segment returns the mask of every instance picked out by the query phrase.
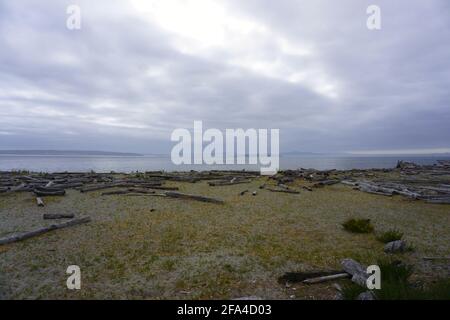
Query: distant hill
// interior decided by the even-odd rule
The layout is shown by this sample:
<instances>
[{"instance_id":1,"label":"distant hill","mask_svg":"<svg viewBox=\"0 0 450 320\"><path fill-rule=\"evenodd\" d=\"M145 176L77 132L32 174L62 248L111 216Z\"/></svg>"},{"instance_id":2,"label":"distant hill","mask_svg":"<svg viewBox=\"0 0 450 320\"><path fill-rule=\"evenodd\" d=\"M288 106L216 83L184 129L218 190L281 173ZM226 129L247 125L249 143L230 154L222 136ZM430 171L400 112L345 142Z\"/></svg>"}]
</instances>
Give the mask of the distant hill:
<instances>
[{"instance_id":1,"label":"distant hill","mask_svg":"<svg viewBox=\"0 0 450 320\"><path fill-rule=\"evenodd\" d=\"M0 150L0 155L44 155L67 156L124 156L143 156L142 154L134 153L111 152L105 151L90 151L68 150Z\"/></svg>"}]
</instances>

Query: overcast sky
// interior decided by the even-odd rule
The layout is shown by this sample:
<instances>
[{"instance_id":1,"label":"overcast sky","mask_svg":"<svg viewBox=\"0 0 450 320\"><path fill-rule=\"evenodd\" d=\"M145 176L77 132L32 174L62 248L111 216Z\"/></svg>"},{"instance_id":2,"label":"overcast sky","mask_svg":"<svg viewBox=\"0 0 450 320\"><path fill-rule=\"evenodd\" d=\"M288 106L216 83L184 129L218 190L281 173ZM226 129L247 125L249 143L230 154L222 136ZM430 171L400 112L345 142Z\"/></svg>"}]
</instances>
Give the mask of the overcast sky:
<instances>
[{"instance_id":1,"label":"overcast sky","mask_svg":"<svg viewBox=\"0 0 450 320\"><path fill-rule=\"evenodd\" d=\"M0 149L68 149L126 151L148 153L163 153L171 150L170 133L176 128L192 128L194 120L202 120L205 128L280 128L281 152L297 151L312 152L425 152L450 151L450 2L446 0L371 0L320 1L316 0L214 0L61 1L12 1L0 0ZM381 30L368 30L366 9L371 3L381 7ZM81 9L81 30L68 30L66 7L77 3Z\"/></svg>"}]
</instances>

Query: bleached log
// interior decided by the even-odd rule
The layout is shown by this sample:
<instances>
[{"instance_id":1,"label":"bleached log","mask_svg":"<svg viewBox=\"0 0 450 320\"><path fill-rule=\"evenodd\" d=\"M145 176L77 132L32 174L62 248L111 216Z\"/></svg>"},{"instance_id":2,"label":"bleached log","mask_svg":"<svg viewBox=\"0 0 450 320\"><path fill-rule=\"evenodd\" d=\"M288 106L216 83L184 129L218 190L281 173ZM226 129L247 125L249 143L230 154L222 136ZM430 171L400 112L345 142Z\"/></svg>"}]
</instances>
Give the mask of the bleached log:
<instances>
[{"instance_id":1,"label":"bleached log","mask_svg":"<svg viewBox=\"0 0 450 320\"><path fill-rule=\"evenodd\" d=\"M44 207L45 205L43 201L40 197L36 197L36 201L38 206L40 207Z\"/></svg>"},{"instance_id":2,"label":"bleached log","mask_svg":"<svg viewBox=\"0 0 450 320\"><path fill-rule=\"evenodd\" d=\"M313 284L325 282L327 281L350 277L350 274L348 273L340 273L338 274L331 275L320 277L312 278L304 280L303 283L309 284Z\"/></svg>"},{"instance_id":3,"label":"bleached log","mask_svg":"<svg viewBox=\"0 0 450 320\"><path fill-rule=\"evenodd\" d=\"M41 189L35 189L34 192L38 197L49 196L64 196L65 194L65 190L49 191L45 191Z\"/></svg>"},{"instance_id":4,"label":"bleached log","mask_svg":"<svg viewBox=\"0 0 450 320\"><path fill-rule=\"evenodd\" d=\"M91 221L91 217L84 217L82 218L75 219L59 224L55 224L29 232L18 235L11 236L2 238L0 238L0 245L2 245L16 242L31 238L37 236L38 236L53 230L60 229L81 224L86 223Z\"/></svg>"}]
</instances>

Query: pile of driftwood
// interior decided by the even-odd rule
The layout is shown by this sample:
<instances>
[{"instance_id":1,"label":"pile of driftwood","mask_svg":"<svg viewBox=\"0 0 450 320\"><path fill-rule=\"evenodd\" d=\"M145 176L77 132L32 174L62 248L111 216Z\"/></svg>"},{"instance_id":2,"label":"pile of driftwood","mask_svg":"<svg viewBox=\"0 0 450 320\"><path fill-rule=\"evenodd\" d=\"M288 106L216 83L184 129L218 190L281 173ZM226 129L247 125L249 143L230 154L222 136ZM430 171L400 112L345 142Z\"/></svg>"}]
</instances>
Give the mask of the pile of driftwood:
<instances>
[{"instance_id":1,"label":"pile of driftwood","mask_svg":"<svg viewBox=\"0 0 450 320\"><path fill-rule=\"evenodd\" d=\"M195 171L185 172L173 172L169 173L157 171L157 172L134 173L128 174L102 173L72 173L68 172L56 173L35 173L13 172L0 172L0 193L23 192L31 192L35 194L37 206L45 206L43 197L50 196L64 196L67 189L74 189L84 193L101 190L104 191L103 195L121 194L128 195L137 195L141 196L146 195L163 196L173 198L180 198L215 203L223 203L223 200L194 195L185 194L176 192L178 188L164 185L166 181L174 181L189 182L193 183L201 181L208 181L210 186L218 186L231 185L251 182L251 180L259 175L259 172L245 171L209 171L199 172ZM124 189L107 192L106 189L115 189L117 188L124 188Z\"/></svg>"},{"instance_id":2,"label":"pile of driftwood","mask_svg":"<svg viewBox=\"0 0 450 320\"><path fill-rule=\"evenodd\" d=\"M450 204L450 161L439 160L436 165L418 165L413 163L400 161L395 169L398 175L381 179L361 179L343 180L342 183L352 186L361 191L386 196L401 195L413 199L423 200L429 203L440 204Z\"/></svg>"},{"instance_id":3,"label":"pile of driftwood","mask_svg":"<svg viewBox=\"0 0 450 320\"><path fill-rule=\"evenodd\" d=\"M396 168L388 169L377 169L327 170L303 169L282 171L270 178L275 180L278 186L293 182L297 179L303 180L311 184L308 186L303 186L304 189L311 191L315 188L319 188L340 183L351 186L355 189L369 193L386 196L400 195L412 199L417 199L436 204L450 204L450 160L439 160L435 165L420 165L409 162L399 161Z\"/></svg>"}]
</instances>

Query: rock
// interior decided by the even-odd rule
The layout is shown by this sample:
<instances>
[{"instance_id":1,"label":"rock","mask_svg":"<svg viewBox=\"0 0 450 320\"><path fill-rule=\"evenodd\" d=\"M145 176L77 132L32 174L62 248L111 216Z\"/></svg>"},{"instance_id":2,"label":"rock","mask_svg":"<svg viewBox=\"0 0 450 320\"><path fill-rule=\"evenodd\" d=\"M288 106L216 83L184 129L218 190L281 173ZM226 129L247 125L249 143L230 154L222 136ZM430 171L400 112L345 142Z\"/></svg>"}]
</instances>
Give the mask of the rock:
<instances>
[{"instance_id":1,"label":"rock","mask_svg":"<svg viewBox=\"0 0 450 320\"><path fill-rule=\"evenodd\" d=\"M367 291L362 293L357 296L356 300L375 300L375 298L374 294L370 291Z\"/></svg>"},{"instance_id":2,"label":"rock","mask_svg":"<svg viewBox=\"0 0 450 320\"><path fill-rule=\"evenodd\" d=\"M341 292L337 292L334 297L334 300L344 300L344 297L342 293Z\"/></svg>"},{"instance_id":3,"label":"rock","mask_svg":"<svg viewBox=\"0 0 450 320\"><path fill-rule=\"evenodd\" d=\"M387 253L393 253L402 252L406 251L407 247L406 242L402 240L396 240L398 241L393 241L386 244L384 248L384 251Z\"/></svg>"},{"instance_id":4,"label":"rock","mask_svg":"<svg viewBox=\"0 0 450 320\"><path fill-rule=\"evenodd\" d=\"M342 260L341 264L345 272L349 273L352 277L352 282L364 287L366 286L366 281L368 277L366 270L363 266L354 260L352 259L345 259L343 260Z\"/></svg>"},{"instance_id":5,"label":"rock","mask_svg":"<svg viewBox=\"0 0 450 320\"><path fill-rule=\"evenodd\" d=\"M366 273L366 271L363 266L353 259L348 258L343 260L342 260L341 264L345 272L346 272L352 275L360 273Z\"/></svg>"},{"instance_id":6,"label":"rock","mask_svg":"<svg viewBox=\"0 0 450 320\"><path fill-rule=\"evenodd\" d=\"M343 291L342 287L337 283L333 283L333 285L332 285L337 291L336 296L335 294L334 300L344 300Z\"/></svg>"},{"instance_id":7,"label":"rock","mask_svg":"<svg viewBox=\"0 0 450 320\"><path fill-rule=\"evenodd\" d=\"M351 279L352 281L353 282L363 287L366 287L367 285L366 281L367 283L368 275L365 273L357 273L353 275Z\"/></svg>"}]
</instances>

